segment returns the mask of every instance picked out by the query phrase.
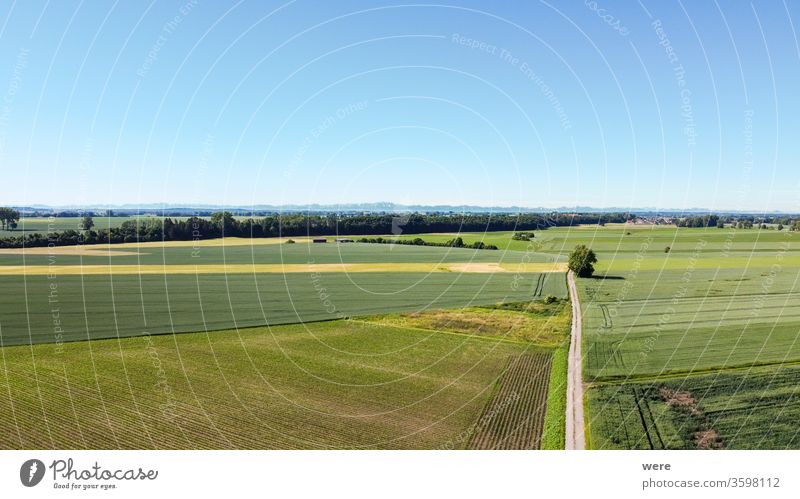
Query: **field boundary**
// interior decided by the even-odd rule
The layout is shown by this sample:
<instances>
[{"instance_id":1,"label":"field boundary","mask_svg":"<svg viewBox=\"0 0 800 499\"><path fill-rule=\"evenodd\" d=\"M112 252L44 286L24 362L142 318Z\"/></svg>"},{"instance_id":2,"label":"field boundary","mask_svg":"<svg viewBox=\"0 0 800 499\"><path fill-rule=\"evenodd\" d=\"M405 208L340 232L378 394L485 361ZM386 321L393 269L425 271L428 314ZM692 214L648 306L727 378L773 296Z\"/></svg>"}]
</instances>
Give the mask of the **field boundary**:
<instances>
[{"instance_id":1,"label":"field boundary","mask_svg":"<svg viewBox=\"0 0 800 499\"><path fill-rule=\"evenodd\" d=\"M565 342L563 346L559 347L553 354L548 388L548 394L542 440L540 448L544 450L561 450L565 449L566 408L567 392L566 382L568 373L568 366L569 344Z\"/></svg>"}]
</instances>

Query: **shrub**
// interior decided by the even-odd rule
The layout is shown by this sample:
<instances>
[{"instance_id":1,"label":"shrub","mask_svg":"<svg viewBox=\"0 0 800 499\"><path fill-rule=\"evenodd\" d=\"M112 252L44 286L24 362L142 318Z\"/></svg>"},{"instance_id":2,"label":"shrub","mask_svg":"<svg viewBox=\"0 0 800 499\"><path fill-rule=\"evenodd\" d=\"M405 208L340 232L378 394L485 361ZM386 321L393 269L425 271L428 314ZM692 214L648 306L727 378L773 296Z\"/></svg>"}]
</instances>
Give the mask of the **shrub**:
<instances>
[{"instance_id":1,"label":"shrub","mask_svg":"<svg viewBox=\"0 0 800 499\"><path fill-rule=\"evenodd\" d=\"M515 232L512 236L512 240L525 241L529 241L535 237L534 233L532 232Z\"/></svg>"}]
</instances>

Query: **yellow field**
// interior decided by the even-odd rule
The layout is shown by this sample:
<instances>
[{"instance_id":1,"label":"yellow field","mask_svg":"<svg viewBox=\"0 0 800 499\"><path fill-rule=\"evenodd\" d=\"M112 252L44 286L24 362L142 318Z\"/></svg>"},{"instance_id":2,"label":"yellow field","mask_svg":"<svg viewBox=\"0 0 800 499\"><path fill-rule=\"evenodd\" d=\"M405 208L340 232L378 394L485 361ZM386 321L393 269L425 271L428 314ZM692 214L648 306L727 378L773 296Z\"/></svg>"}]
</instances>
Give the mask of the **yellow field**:
<instances>
[{"instance_id":1,"label":"yellow field","mask_svg":"<svg viewBox=\"0 0 800 499\"><path fill-rule=\"evenodd\" d=\"M421 273L444 272L477 273L515 272L524 273L566 272L566 263L512 263L508 264L488 263L454 263L444 264L432 263L342 263L320 264L234 264L192 265L72 265L0 266L0 275L125 275L170 274L231 274L254 273L320 273L339 272L352 273L375 272L416 272Z\"/></svg>"}]
</instances>

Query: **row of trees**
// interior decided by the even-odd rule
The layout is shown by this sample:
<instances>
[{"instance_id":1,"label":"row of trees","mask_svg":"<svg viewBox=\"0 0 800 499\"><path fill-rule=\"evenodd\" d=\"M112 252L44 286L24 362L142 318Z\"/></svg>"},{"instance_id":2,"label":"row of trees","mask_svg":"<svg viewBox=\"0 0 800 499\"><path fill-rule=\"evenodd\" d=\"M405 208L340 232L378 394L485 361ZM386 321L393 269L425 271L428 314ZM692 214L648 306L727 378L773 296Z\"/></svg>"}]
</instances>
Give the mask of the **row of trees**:
<instances>
[{"instance_id":1,"label":"row of trees","mask_svg":"<svg viewBox=\"0 0 800 499\"><path fill-rule=\"evenodd\" d=\"M523 214L517 215L467 214L458 216L435 214L383 215L379 214L345 215L307 215L303 214L273 215L257 219L237 219L229 212L216 212L209 218L191 217L186 220L150 218L138 218L125 221L118 227L94 230L94 223L90 216L85 216L81 222L83 233L72 230L46 234L36 234L0 239L0 247L10 247L135 242L144 241L210 239L224 236L253 237L350 235L409 234L465 231L473 232L513 230L541 230L550 227L592 223L623 222L631 217L627 214Z\"/></svg>"},{"instance_id":2,"label":"row of trees","mask_svg":"<svg viewBox=\"0 0 800 499\"><path fill-rule=\"evenodd\" d=\"M457 237L444 242L434 242L426 241L421 238L417 238L405 240L401 239L395 239L379 237L375 238L365 238L359 238L358 242L363 243L388 244L399 244L404 245L427 246L448 247L459 248L480 249L493 250L498 250L497 245L483 243L482 241L476 241L470 244L466 244L461 237Z\"/></svg>"},{"instance_id":3,"label":"row of trees","mask_svg":"<svg viewBox=\"0 0 800 499\"><path fill-rule=\"evenodd\" d=\"M0 223L5 231L9 229L9 228L13 230L17 228L17 223L20 218L20 213L16 210L6 207L0 207Z\"/></svg>"},{"instance_id":4,"label":"row of trees","mask_svg":"<svg viewBox=\"0 0 800 499\"><path fill-rule=\"evenodd\" d=\"M675 222L676 226L681 227L703 228L706 227L721 227L722 221L718 215L704 215L702 216L694 216L678 219Z\"/></svg>"}]
</instances>

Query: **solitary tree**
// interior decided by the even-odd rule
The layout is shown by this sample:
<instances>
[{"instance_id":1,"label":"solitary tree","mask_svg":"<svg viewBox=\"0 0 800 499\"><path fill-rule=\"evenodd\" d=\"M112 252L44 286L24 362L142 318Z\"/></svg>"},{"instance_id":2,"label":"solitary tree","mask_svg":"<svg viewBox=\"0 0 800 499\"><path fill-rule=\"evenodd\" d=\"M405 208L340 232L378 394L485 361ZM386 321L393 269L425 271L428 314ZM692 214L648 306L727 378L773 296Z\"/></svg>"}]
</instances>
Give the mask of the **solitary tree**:
<instances>
[{"instance_id":1,"label":"solitary tree","mask_svg":"<svg viewBox=\"0 0 800 499\"><path fill-rule=\"evenodd\" d=\"M93 217L89 215L85 215L82 219L81 224L82 229L86 231L87 231L91 230L94 226Z\"/></svg>"},{"instance_id":2,"label":"solitary tree","mask_svg":"<svg viewBox=\"0 0 800 499\"><path fill-rule=\"evenodd\" d=\"M584 245L577 245L570 255L568 263L568 268L574 272L580 277L590 277L594 272L594 268L593 264L597 262L596 254L591 249Z\"/></svg>"}]
</instances>

